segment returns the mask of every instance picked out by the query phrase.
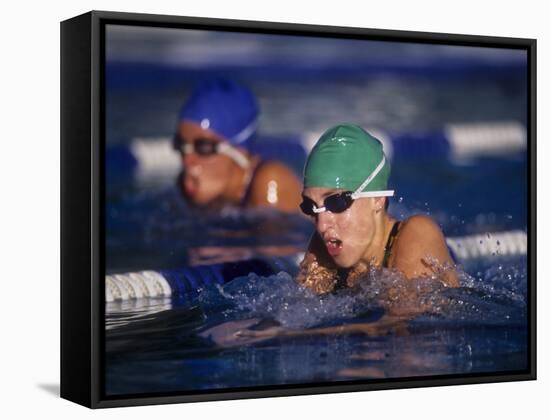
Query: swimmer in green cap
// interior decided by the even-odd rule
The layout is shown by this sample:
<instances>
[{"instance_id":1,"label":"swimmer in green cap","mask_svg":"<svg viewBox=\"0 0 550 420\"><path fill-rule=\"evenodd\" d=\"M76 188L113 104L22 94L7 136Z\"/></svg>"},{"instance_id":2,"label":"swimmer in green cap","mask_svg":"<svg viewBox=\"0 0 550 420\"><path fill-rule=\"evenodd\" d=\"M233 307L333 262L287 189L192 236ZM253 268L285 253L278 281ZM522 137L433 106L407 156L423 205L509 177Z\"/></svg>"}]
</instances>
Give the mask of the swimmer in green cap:
<instances>
[{"instance_id":1,"label":"swimmer in green cap","mask_svg":"<svg viewBox=\"0 0 550 420\"><path fill-rule=\"evenodd\" d=\"M387 188L391 165L384 155L382 143L359 126L351 124L339 124L327 130L320 138L312 150L305 165L303 199L300 207L315 223L316 229L302 263L298 282L318 293L326 293L343 286L353 286L361 276L374 266L398 270L407 278L411 278L441 274L440 280L449 286L455 286L459 283L453 270L447 270L443 275L435 268L434 263L440 267L454 264L448 251L444 237L440 229L432 219L423 215L413 216L402 222L396 220L387 213L388 197L393 196L394 191Z\"/></svg>"},{"instance_id":2,"label":"swimmer in green cap","mask_svg":"<svg viewBox=\"0 0 550 420\"><path fill-rule=\"evenodd\" d=\"M312 149L305 166L301 210L315 222L316 229L300 267L297 282L318 294L329 293L339 288L354 287L371 269L388 268L401 274L379 287L378 301L385 309L385 316L373 322L348 324L308 329L290 329L277 325L260 328L261 318L228 322L203 331L201 335L224 347L248 344L276 337L294 337L312 335L356 334L385 335L390 331L397 333L406 332L407 321L418 314L432 311L431 301L425 298L430 292L430 284L436 291L442 282L447 287L459 286L453 262L440 229L432 219L423 215L415 215L403 221L397 221L387 213L388 200L395 192L387 187L391 165L384 155L382 143L358 126L351 124L340 124L327 130ZM430 277L432 282L415 283L414 278Z\"/></svg>"}]
</instances>

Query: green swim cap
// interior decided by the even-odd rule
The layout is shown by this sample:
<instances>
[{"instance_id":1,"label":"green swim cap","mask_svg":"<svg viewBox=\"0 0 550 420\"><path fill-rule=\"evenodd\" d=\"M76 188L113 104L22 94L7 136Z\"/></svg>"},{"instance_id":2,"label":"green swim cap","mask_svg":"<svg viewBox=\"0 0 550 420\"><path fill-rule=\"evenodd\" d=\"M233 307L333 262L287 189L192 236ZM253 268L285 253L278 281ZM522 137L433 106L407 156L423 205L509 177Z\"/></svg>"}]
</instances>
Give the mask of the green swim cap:
<instances>
[{"instance_id":1,"label":"green swim cap","mask_svg":"<svg viewBox=\"0 0 550 420\"><path fill-rule=\"evenodd\" d=\"M327 130L320 138L311 151L306 162L304 170L304 188L313 187L339 188L353 191L357 194L370 192L361 196L388 196L393 195L393 191L386 191L388 179L390 174L390 164L384 155L382 143L359 126L354 124L344 123L335 126Z\"/></svg>"}]
</instances>

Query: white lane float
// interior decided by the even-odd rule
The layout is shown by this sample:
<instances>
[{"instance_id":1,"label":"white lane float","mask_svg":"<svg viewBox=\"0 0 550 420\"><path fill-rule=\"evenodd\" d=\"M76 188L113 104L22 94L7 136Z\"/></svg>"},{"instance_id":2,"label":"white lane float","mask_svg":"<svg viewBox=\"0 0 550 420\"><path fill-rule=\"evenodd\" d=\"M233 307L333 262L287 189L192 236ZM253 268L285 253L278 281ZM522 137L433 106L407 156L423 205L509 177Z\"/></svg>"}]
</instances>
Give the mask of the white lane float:
<instances>
[{"instance_id":1,"label":"white lane float","mask_svg":"<svg viewBox=\"0 0 550 420\"><path fill-rule=\"evenodd\" d=\"M447 243L460 263L481 258L494 258L527 255L528 239L526 232L519 230L514 231L494 232L457 237L447 237ZM171 284L173 279L159 271L146 271L106 275L105 280L106 302L123 301L142 298L169 297L174 293ZM297 265L303 258L303 254L297 254L293 259L293 264ZM210 280L202 275L201 280L204 284ZM195 270L192 266L184 270ZM194 277L200 274L193 271Z\"/></svg>"}]
</instances>

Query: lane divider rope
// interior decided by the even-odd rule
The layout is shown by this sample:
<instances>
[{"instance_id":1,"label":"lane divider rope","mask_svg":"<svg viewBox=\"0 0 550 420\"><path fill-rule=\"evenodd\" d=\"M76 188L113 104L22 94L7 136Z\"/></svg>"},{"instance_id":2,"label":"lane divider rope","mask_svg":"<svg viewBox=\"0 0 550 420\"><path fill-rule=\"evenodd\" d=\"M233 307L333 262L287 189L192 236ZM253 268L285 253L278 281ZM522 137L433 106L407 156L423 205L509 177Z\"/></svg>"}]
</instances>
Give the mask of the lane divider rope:
<instances>
[{"instance_id":1,"label":"lane divider rope","mask_svg":"<svg viewBox=\"0 0 550 420\"><path fill-rule=\"evenodd\" d=\"M192 294L197 295L201 290L195 290L189 285L199 278L204 285L220 283L220 275L224 272L222 263L205 271L203 267L187 267L181 270L163 271L143 271L106 275L105 280L106 303L133 299L163 297L168 297L178 293ZM526 255L528 244L527 234L520 230L501 232L495 232L457 237L447 237L447 244L454 254L459 263L479 258L496 258L506 256ZM292 262L287 262L287 266L293 265L297 267L305 255L301 253L292 258ZM285 267L280 263L273 267L274 272L283 271ZM254 272L254 262L246 262L250 267L250 272ZM265 267L266 261L261 261L262 267ZM227 277L226 282L232 279Z\"/></svg>"}]
</instances>

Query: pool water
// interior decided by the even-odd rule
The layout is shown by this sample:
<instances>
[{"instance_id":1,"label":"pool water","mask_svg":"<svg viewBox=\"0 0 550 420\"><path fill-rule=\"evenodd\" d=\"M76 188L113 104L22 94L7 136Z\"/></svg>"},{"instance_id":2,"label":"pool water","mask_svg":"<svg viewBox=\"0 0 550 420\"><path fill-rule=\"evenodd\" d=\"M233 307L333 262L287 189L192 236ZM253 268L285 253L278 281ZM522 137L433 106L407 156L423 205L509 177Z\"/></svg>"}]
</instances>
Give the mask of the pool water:
<instances>
[{"instance_id":1,"label":"pool water","mask_svg":"<svg viewBox=\"0 0 550 420\"><path fill-rule=\"evenodd\" d=\"M400 281L389 273L377 273L378 280L366 279L357 290L345 290L320 298L299 287L291 275L283 272L265 278L253 274L236 279L226 285L205 289L194 302L182 305L176 300L150 300L143 308L134 302L134 309L125 308L137 318L117 328L116 304L110 306L107 317L107 354L106 394L147 393L336 381L493 372L519 371L527 368L526 288L525 257L497 261L486 267L478 266L477 277L461 272L462 288L447 289L426 279L407 285L421 291L414 301L430 301L431 310L397 326L369 333L308 335L301 337L276 337L258 341L240 339L229 333L218 337L209 329L253 318L252 329L277 324L293 331L351 323L375 323L384 315L379 294L390 284L394 285Z\"/></svg>"},{"instance_id":2,"label":"pool water","mask_svg":"<svg viewBox=\"0 0 550 420\"><path fill-rule=\"evenodd\" d=\"M222 286L206 287L196 299L146 299L106 303L105 394L116 395L327 382L526 370L528 366L528 294L527 255L496 255L459 262L461 288L447 289L426 278L405 284L391 272L370 273L355 290L345 290L320 298L297 286L294 269L267 276L245 275ZM285 215L270 211L227 209L215 215L189 208L177 190L174 179L108 178L106 185L106 274L145 270L161 270L255 258L292 258L304 250L314 227L310 221L301 215ZM526 123L525 79L430 79L416 76L406 77L375 76L306 81L251 79L249 84L258 93L263 112L260 124L266 134L282 135L321 129L341 120L403 132L439 129L444 123L511 120ZM388 212L399 220L418 213L431 215L447 236L459 237L471 234L520 230L527 231L527 169L526 152L495 157L478 157L462 162L428 159L393 161L390 183L396 191ZM171 135L178 106L190 89L183 73L180 81L172 86L114 89L107 94L107 144L129 143L134 136ZM308 330L344 324L375 324L384 318L388 292L392 287L411 293L412 303L429 303L430 309L391 327L350 334L307 334ZM220 338L220 328L258 330L276 326L304 334L249 339L238 334ZM300 174L300 165L293 162L293 169ZM345 92L347 100L337 99Z\"/></svg>"}]
</instances>

